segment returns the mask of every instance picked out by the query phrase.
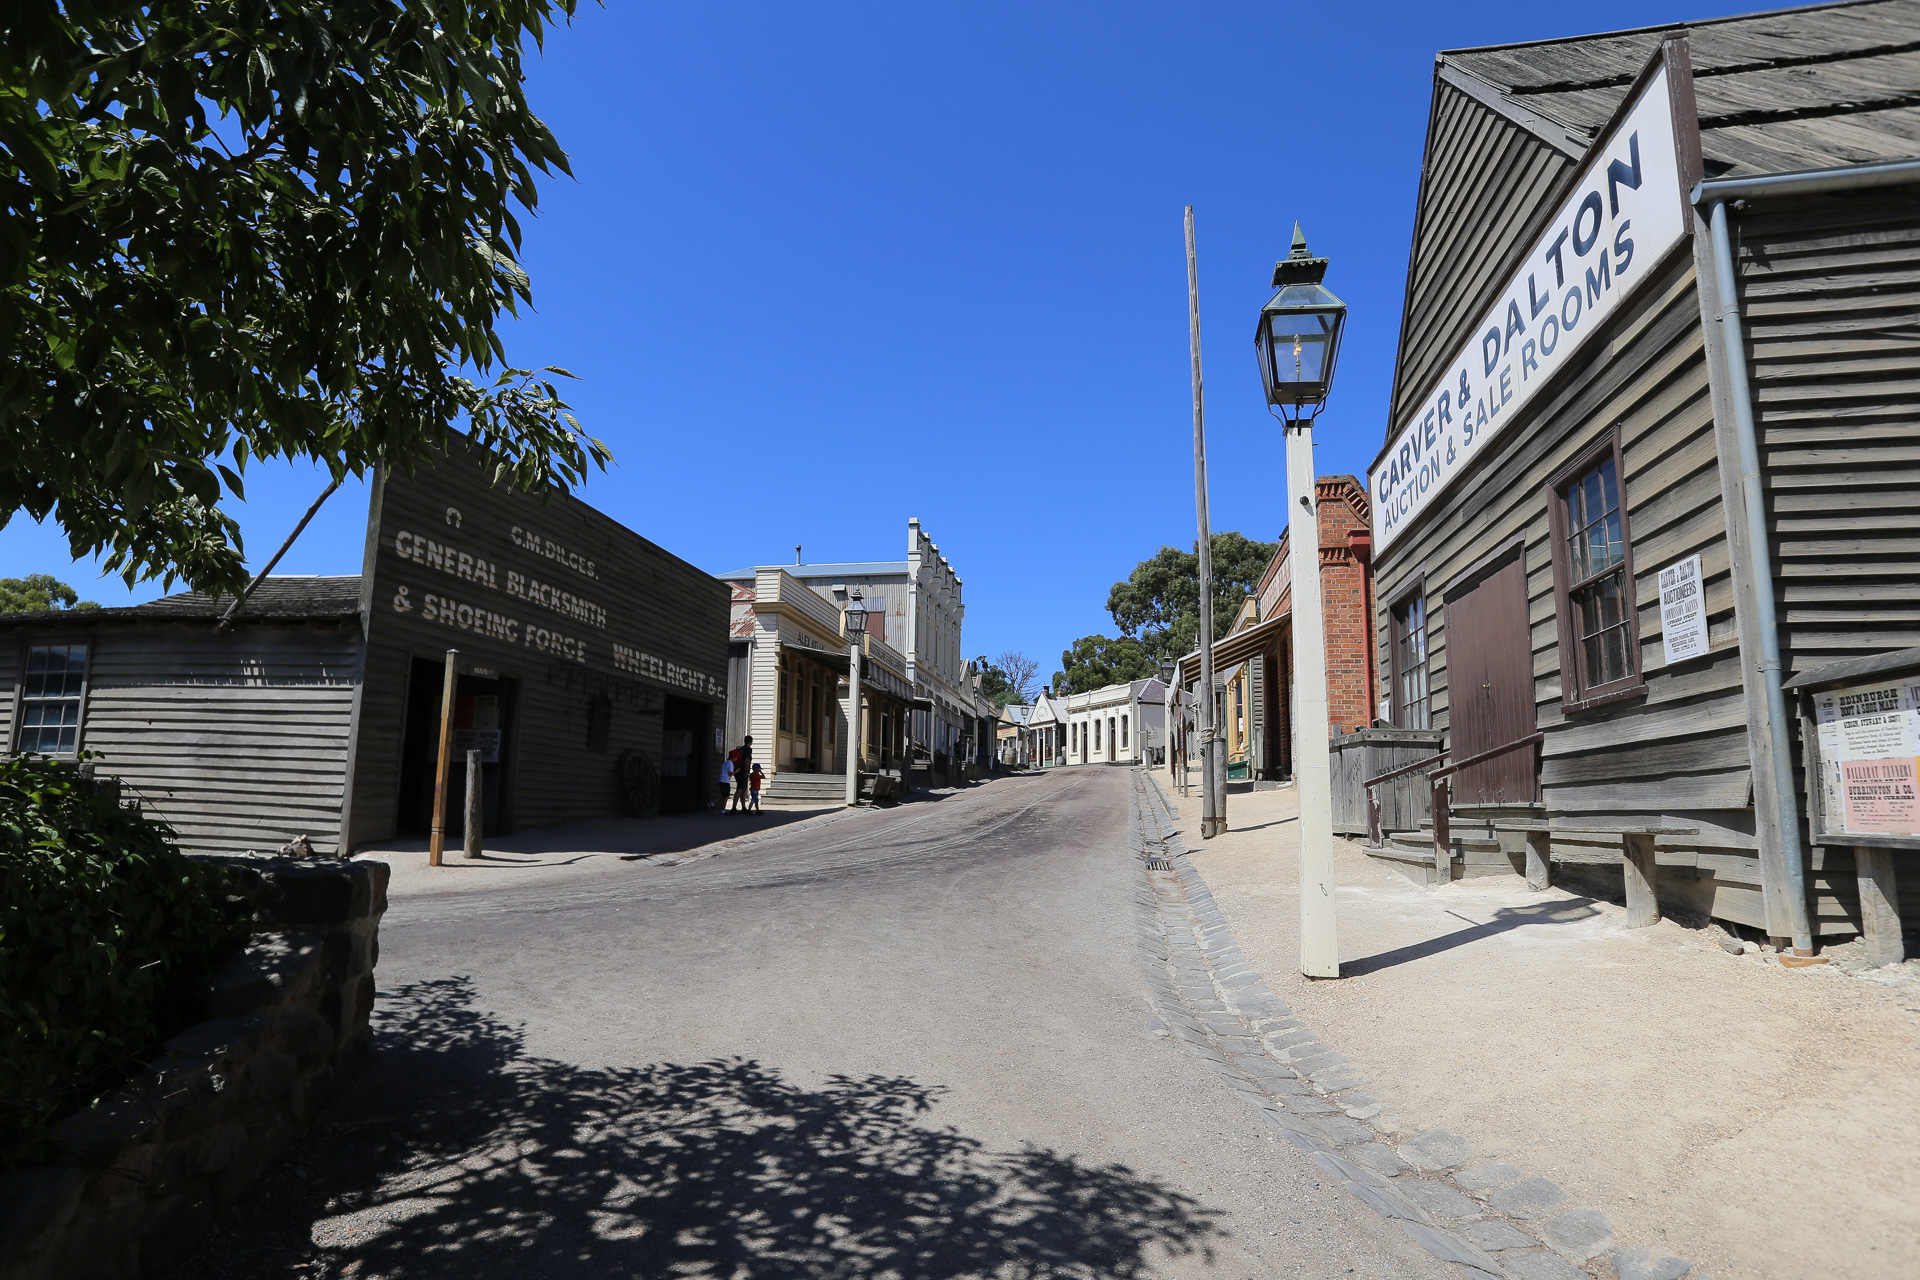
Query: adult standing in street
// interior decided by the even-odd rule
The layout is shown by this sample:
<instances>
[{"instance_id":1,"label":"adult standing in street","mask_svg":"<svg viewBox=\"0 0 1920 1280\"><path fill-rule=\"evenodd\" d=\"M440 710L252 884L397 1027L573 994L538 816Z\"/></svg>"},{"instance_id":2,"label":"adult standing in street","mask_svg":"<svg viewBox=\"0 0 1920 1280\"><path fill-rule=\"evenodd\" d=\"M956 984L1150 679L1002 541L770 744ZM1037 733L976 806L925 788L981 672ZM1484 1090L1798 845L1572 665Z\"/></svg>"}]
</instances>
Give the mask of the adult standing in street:
<instances>
[{"instance_id":1,"label":"adult standing in street","mask_svg":"<svg viewBox=\"0 0 1920 1280\"><path fill-rule=\"evenodd\" d=\"M738 748L735 758L733 807L744 814L749 808L749 777L753 770L752 747L753 740L751 735L744 737L742 745Z\"/></svg>"}]
</instances>

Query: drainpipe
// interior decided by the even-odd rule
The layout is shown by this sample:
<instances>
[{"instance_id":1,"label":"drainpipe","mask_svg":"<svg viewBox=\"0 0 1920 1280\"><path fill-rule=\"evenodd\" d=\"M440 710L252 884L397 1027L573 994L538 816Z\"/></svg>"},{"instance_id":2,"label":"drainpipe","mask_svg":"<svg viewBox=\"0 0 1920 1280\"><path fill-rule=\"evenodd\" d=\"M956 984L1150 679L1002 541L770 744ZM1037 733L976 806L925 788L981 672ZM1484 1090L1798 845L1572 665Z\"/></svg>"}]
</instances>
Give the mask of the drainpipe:
<instances>
[{"instance_id":1,"label":"drainpipe","mask_svg":"<svg viewBox=\"0 0 1920 1280\"><path fill-rule=\"evenodd\" d=\"M1708 211L1718 288L1718 320L1722 323L1729 399L1738 448L1749 546L1749 570L1755 584L1756 626L1760 639L1759 668L1767 701L1776 802L1786 870L1789 919L1794 949L1798 954L1811 954L1812 946L1797 788L1793 774L1790 724L1783 689L1772 570L1758 447L1728 221L1728 203L1770 196L1796 196L1920 182L1920 160L1702 182L1693 189L1692 202Z\"/></svg>"}]
</instances>

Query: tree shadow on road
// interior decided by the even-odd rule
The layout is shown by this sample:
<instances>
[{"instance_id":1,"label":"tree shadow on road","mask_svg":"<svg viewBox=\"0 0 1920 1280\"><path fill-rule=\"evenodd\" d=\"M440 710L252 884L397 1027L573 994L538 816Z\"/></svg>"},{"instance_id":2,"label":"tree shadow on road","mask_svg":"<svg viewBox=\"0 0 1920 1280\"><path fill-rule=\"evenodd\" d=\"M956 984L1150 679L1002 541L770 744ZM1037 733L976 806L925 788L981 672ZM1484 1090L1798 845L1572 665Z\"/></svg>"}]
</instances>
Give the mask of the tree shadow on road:
<instances>
[{"instance_id":1,"label":"tree shadow on road","mask_svg":"<svg viewBox=\"0 0 1920 1280\"><path fill-rule=\"evenodd\" d=\"M456 977L408 986L381 998L378 1062L329 1111L313 1138L172 1274L212 1277L277 1275L527 1280L575 1276L776 1277L1140 1277L1165 1256L1211 1255L1218 1215L1172 1187L1118 1165L1097 1166L1039 1147L1002 1153L928 1118L943 1089L902 1078L834 1076L811 1088L744 1059L598 1069L527 1056L519 1033L475 1008L470 982Z\"/></svg>"}]
</instances>

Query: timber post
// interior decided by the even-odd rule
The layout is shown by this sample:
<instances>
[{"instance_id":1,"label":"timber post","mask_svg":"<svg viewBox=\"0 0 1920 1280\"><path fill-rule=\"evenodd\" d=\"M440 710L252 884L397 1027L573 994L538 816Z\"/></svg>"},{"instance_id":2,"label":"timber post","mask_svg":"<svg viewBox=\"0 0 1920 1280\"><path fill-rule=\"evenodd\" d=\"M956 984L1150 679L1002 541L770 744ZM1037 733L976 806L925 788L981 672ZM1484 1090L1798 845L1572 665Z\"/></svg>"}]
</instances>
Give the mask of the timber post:
<instances>
[{"instance_id":1,"label":"timber post","mask_svg":"<svg viewBox=\"0 0 1920 1280\"><path fill-rule=\"evenodd\" d=\"M1627 928L1642 928L1658 923L1660 916L1656 886L1655 838L1651 833L1629 832L1622 835L1622 861L1627 910Z\"/></svg>"},{"instance_id":2,"label":"timber post","mask_svg":"<svg viewBox=\"0 0 1920 1280\"><path fill-rule=\"evenodd\" d=\"M429 866L442 866L444 842L446 786L448 774L452 707L457 675L458 650L450 649L446 651L442 698L429 854Z\"/></svg>"},{"instance_id":3,"label":"timber post","mask_svg":"<svg viewBox=\"0 0 1920 1280\"><path fill-rule=\"evenodd\" d=\"M1898 908L1898 893L1892 849L1856 846L1854 850L1862 927L1862 938L1870 964L1876 967L1903 963L1905 957L1901 920Z\"/></svg>"},{"instance_id":4,"label":"timber post","mask_svg":"<svg viewBox=\"0 0 1920 1280\"><path fill-rule=\"evenodd\" d=\"M1539 891L1552 886L1551 834L1543 830L1526 832L1526 883L1529 889Z\"/></svg>"},{"instance_id":5,"label":"timber post","mask_svg":"<svg viewBox=\"0 0 1920 1280\"><path fill-rule=\"evenodd\" d=\"M483 824L482 807L482 752L476 748L466 751L466 786L463 834L463 855L470 860L481 857Z\"/></svg>"}]
</instances>

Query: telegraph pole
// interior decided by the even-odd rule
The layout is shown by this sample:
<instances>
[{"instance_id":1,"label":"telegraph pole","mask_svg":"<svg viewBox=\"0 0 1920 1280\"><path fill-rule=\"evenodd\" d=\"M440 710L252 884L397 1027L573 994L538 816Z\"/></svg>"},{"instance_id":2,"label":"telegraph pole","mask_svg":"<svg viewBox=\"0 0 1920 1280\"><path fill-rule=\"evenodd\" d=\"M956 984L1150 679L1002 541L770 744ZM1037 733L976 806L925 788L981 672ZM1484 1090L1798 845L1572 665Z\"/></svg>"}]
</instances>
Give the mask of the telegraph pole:
<instances>
[{"instance_id":1,"label":"telegraph pole","mask_svg":"<svg viewBox=\"0 0 1920 1280\"><path fill-rule=\"evenodd\" d=\"M1185 232L1188 278L1196 508L1198 529L1200 690L1196 705L1196 735L1200 738L1202 771L1202 837L1208 839L1226 830L1224 787L1216 778L1219 751L1215 738L1213 684L1212 637L1213 630L1211 545L1207 496L1203 391L1193 206L1185 207Z\"/></svg>"}]
</instances>

